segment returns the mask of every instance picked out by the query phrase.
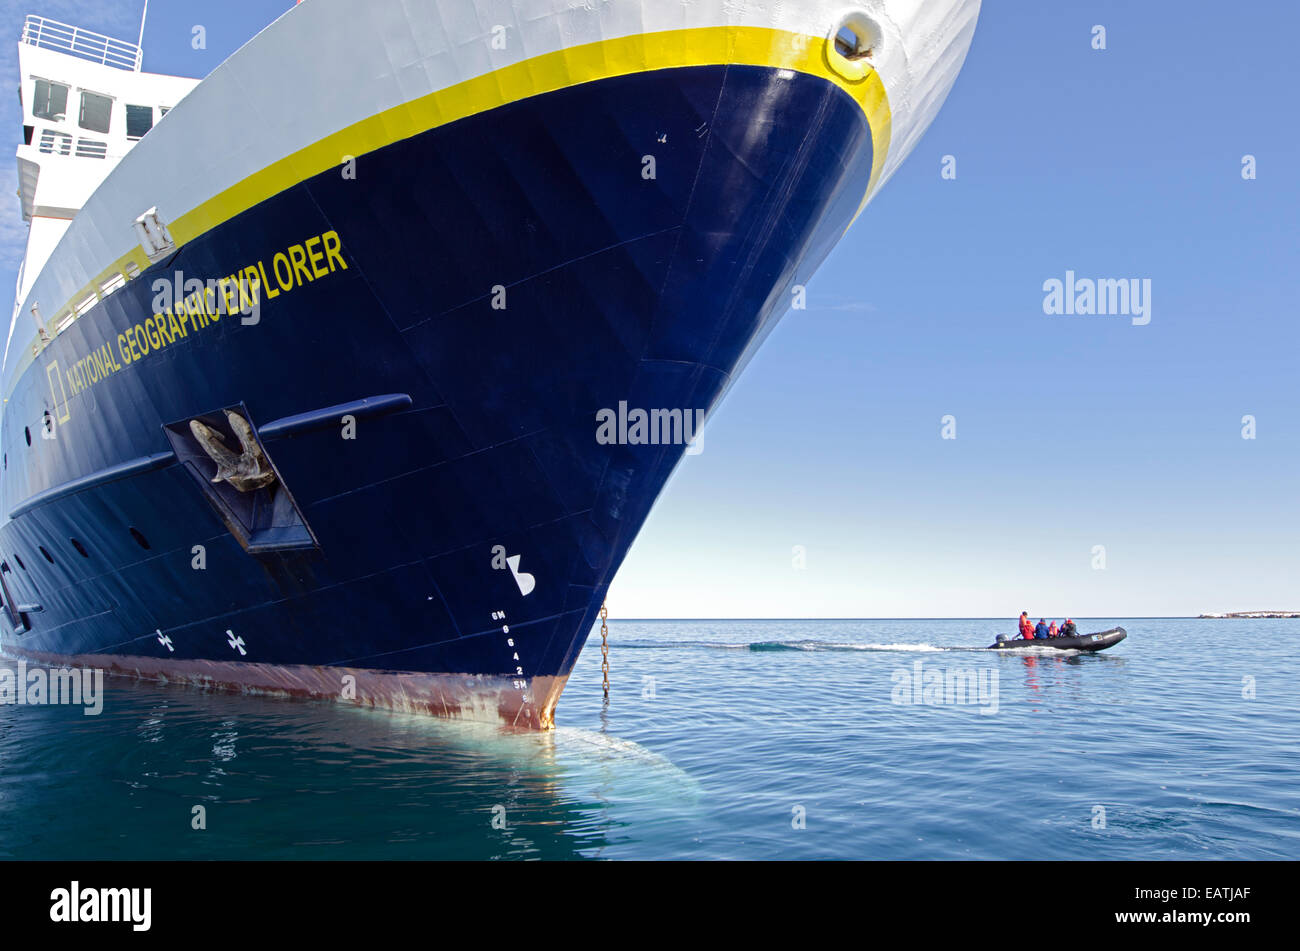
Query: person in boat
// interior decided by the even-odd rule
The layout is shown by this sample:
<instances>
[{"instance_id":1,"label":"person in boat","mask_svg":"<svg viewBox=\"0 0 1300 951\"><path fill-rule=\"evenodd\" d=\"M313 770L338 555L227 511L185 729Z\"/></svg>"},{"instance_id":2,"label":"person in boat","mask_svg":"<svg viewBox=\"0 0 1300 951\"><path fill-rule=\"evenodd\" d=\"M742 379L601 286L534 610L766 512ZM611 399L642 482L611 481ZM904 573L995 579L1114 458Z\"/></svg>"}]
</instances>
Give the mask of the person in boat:
<instances>
[{"instance_id":1,"label":"person in boat","mask_svg":"<svg viewBox=\"0 0 1300 951\"><path fill-rule=\"evenodd\" d=\"M1034 639L1045 639L1049 636L1048 631L1049 630L1044 620L1040 618L1039 622L1034 629Z\"/></svg>"},{"instance_id":2,"label":"person in boat","mask_svg":"<svg viewBox=\"0 0 1300 951\"><path fill-rule=\"evenodd\" d=\"M1067 618L1061 628L1060 633L1060 637L1074 637L1078 635L1077 627L1075 623L1072 619Z\"/></svg>"},{"instance_id":3,"label":"person in boat","mask_svg":"<svg viewBox=\"0 0 1300 951\"><path fill-rule=\"evenodd\" d=\"M1055 618L1050 624L1048 630L1048 637L1054 638L1059 636L1059 630Z\"/></svg>"},{"instance_id":4,"label":"person in boat","mask_svg":"<svg viewBox=\"0 0 1300 951\"><path fill-rule=\"evenodd\" d=\"M1019 621L1019 635L1022 640L1030 640L1034 639L1034 634L1033 625L1026 612L1022 612Z\"/></svg>"}]
</instances>

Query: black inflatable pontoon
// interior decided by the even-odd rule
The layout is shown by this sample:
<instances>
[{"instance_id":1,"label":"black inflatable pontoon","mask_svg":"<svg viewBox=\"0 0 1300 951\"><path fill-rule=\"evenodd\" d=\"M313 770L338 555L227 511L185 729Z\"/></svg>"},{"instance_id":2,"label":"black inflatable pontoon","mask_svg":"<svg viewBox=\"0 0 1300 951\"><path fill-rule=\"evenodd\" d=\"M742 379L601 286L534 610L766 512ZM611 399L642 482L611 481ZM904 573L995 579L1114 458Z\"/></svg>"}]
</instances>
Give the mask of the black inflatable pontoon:
<instances>
[{"instance_id":1,"label":"black inflatable pontoon","mask_svg":"<svg viewBox=\"0 0 1300 951\"><path fill-rule=\"evenodd\" d=\"M1118 627L1104 632L1078 635L1072 637L1036 638L1032 640L1016 639L1006 639L1002 636L987 649L1037 648L1042 647L1063 650L1067 649L1088 652L1101 651L1113 646L1126 638L1127 634L1124 628Z\"/></svg>"}]
</instances>

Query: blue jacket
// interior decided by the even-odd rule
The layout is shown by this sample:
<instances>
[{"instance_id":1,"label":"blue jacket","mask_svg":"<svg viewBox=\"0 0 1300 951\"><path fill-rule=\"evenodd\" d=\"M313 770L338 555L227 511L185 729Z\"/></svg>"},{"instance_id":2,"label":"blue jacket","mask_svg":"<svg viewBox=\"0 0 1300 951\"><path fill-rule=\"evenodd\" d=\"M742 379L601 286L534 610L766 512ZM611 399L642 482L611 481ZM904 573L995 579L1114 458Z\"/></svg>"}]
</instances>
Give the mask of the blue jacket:
<instances>
[{"instance_id":1,"label":"blue jacket","mask_svg":"<svg viewBox=\"0 0 1300 951\"><path fill-rule=\"evenodd\" d=\"M1048 637L1049 629L1047 625L1042 621L1040 621L1035 628L1035 638L1044 638Z\"/></svg>"}]
</instances>

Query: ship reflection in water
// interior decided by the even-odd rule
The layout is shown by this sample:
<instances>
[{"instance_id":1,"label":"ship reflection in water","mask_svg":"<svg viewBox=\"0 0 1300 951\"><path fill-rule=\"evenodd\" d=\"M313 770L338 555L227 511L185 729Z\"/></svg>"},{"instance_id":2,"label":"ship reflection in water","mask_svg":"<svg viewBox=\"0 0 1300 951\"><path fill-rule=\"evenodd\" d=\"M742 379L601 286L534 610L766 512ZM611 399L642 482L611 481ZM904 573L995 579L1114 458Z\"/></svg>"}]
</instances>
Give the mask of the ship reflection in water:
<instances>
[{"instance_id":1,"label":"ship reflection in water","mask_svg":"<svg viewBox=\"0 0 1300 951\"><path fill-rule=\"evenodd\" d=\"M0 706L0 857L57 859L244 859L567 859L601 855L620 822L635 821L635 806L617 822L609 815L608 802L643 797L688 811L697 797L695 784L668 761L635 744L571 726L541 733L338 705L198 691L110 677L102 715L87 717L79 706Z\"/></svg>"}]
</instances>

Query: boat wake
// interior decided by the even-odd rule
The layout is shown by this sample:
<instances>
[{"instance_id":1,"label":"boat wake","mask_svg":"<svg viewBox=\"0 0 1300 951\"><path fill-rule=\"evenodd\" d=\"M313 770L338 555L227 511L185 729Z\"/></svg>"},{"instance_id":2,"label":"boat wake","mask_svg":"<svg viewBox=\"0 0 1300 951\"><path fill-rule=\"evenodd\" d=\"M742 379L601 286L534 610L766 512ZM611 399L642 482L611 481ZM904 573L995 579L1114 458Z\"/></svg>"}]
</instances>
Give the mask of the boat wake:
<instances>
[{"instance_id":1,"label":"boat wake","mask_svg":"<svg viewBox=\"0 0 1300 951\"><path fill-rule=\"evenodd\" d=\"M732 643L701 641L668 641L658 642L640 641L618 642L614 646L618 649L694 649L763 652L888 652L927 653L982 650L986 648L973 646L946 646L929 644L897 643L861 643L831 642L806 639L799 640Z\"/></svg>"},{"instance_id":2,"label":"boat wake","mask_svg":"<svg viewBox=\"0 0 1300 951\"><path fill-rule=\"evenodd\" d=\"M952 650L963 650L967 648L947 647L925 644L890 643L886 644L863 644L824 642L813 640L756 642L747 645L748 650L761 652L772 651L795 651L812 652L833 651L884 652L940 652Z\"/></svg>"}]
</instances>

